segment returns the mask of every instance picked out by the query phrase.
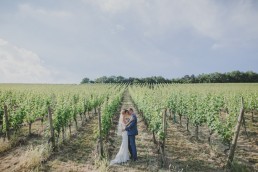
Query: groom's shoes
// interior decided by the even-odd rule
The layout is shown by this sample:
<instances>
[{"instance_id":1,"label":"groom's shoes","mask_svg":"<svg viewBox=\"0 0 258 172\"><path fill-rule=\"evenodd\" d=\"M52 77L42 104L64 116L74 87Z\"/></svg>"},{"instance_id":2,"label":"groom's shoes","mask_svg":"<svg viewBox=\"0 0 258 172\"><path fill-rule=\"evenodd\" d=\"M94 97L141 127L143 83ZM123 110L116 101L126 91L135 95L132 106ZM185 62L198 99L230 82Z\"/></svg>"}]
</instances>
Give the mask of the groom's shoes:
<instances>
[{"instance_id":1,"label":"groom's shoes","mask_svg":"<svg viewBox=\"0 0 258 172\"><path fill-rule=\"evenodd\" d=\"M138 161L138 158L134 158L133 156L130 156L130 160L133 161Z\"/></svg>"}]
</instances>

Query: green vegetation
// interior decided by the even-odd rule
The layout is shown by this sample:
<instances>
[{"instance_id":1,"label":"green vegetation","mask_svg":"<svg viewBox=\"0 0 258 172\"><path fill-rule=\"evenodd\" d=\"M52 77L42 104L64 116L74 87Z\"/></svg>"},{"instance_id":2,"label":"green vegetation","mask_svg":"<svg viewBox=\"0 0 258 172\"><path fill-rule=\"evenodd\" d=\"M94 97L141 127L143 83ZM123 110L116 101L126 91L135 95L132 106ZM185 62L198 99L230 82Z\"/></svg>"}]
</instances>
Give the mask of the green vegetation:
<instances>
[{"instance_id":1,"label":"green vegetation","mask_svg":"<svg viewBox=\"0 0 258 172\"><path fill-rule=\"evenodd\" d=\"M132 77L126 78L122 76L109 76L111 77L103 76L98 78L93 81L92 81L88 78L83 78L81 82L81 84L88 83L129 83L127 84L143 83L147 84L147 83L151 84L158 83L257 83L258 81L258 74L254 72L250 71L245 72L235 71L231 71L233 72L222 73L214 72L216 73L205 74L201 74L197 76L193 75L184 75L186 76L180 78L166 79L161 76L155 76L142 78L138 78Z\"/></svg>"},{"instance_id":2,"label":"green vegetation","mask_svg":"<svg viewBox=\"0 0 258 172\"><path fill-rule=\"evenodd\" d=\"M50 109L53 116L53 124L55 135L59 138L61 132L64 138L65 131L69 128L71 134L71 125L74 123L78 129L77 115L81 117L81 121L86 121L89 116L89 112L94 111L96 114L98 106L103 110L102 115L103 129L103 133L106 134L111 126L110 119L116 111L121 100L122 94L125 88L125 85L101 84L77 85L52 85L14 84L2 84L0 87L0 112L1 118L0 122L1 127L0 134L6 133L6 122L4 116L4 105L7 106L9 122L9 128L16 133L25 122L29 125L29 134L31 134L31 127L34 122L38 120L45 121L47 120L48 110Z\"/></svg>"},{"instance_id":3,"label":"green vegetation","mask_svg":"<svg viewBox=\"0 0 258 172\"><path fill-rule=\"evenodd\" d=\"M189 123L196 127L196 138L198 139L198 127L206 124L210 130L210 134L215 132L220 135L224 143L230 146L233 135L233 129L236 125L237 117L239 113L241 105L241 97L244 97L245 109L248 111L258 110L258 84L189 84L185 85L179 84L158 84L156 85L134 85L130 87L130 93L136 105L143 114L143 116L150 130L157 134L161 140L163 136L162 127L162 114L166 108L174 115L179 115L180 122L183 115L187 120L187 128Z\"/></svg>"},{"instance_id":4,"label":"green vegetation","mask_svg":"<svg viewBox=\"0 0 258 172\"><path fill-rule=\"evenodd\" d=\"M86 122L89 123L93 116L96 123L98 110L100 110L101 117L101 132L95 124L91 131L94 139L98 138L98 143L104 141L106 152L109 147L109 136L112 136L111 128L114 127L114 116L119 110L124 93L129 97L130 95L142 120L141 125L147 125L148 131L152 131L153 140L157 148L162 151L175 139L168 135L163 124L175 122L182 126L186 127L186 131L194 130L196 140L203 141L203 135L198 132L203 129L211 136L207 139L210 141L212 134L216 133L215 139L221 140L225 145L231 146L233 136L233 132L241 106L241 96L244 100L244 108L247 115L248 112L248 122L256 123L256 113L258 109L258 84L253 83L203 84L118 84L98 84L65 85L15 84L0 84L0 137L5 137L8 128L5 119L4 107L7 107L9 132L13 136L19 136L19 132L21 128L29 127L28 135L33 134L32 126L38 126L40 120L45 132L40 134L44 136L44 142L53 141L53 147L57 147L66 140L67 132L74 133L78 132L79 127L83 127ZM48 118L48 113L52 114L54 133L51 133L55 139L51 140L50 133L50 122ZM167 116L167 120L162 121L165 111ZM6 146L5 150L12 148ZM234 168L239 166L235 163ZM168 141L166 146L166 138ZM100 146L96 147L100 150Z\"/></svg>"}]
</instances>

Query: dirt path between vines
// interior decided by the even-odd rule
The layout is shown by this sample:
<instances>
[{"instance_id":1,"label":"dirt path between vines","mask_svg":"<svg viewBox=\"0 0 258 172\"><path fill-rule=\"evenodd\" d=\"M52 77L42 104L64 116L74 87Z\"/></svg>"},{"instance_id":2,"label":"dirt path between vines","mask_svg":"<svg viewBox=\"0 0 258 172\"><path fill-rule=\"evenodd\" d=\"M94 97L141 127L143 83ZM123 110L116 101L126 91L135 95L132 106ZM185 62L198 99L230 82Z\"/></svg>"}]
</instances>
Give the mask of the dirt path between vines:
<instances>
[{"instance_id":1,"label":"dirt path between vines","mask_svg":"<svg viewBox=\"0 0 258 172\"><path fill-rule=\"evenodd\" d=\"M93 131L93 127L97 125L97 117L92 118L88 124L81 126L81 121L79 117L77 118L78 122L79 132L76 131L75 126L72 126L72 139L62 146L60 151L51 155L51 158L44 164L31 171L85 171L85 169L89 169L93 172L91 165L86 166L87 158L94 148L95 144ZM32 126L32 136L26 136L27 131L27 127L23 127L22 130L21 135L19 135L19 141L16 146L5 152L0 154L0 172L21 171L29 171L34 168L28 165L32 165L37 166L41 163L34 160L40 156L35 154L40 153L34 150L37 148L42 148L47 143L48 137L41 133L40 134L41 127L40 122L35 122Z\"/></svg>"},{"instance_id":2,"label":"dirt path between vines","mask_svg":"<svg viewBox=\"0 0 258 172\"><path fill-rule=\"evenodd\" d=\"M113 172L119 172L123 171L127 172L154 171L158 171L159 168L158 163L158 156L155 152L156 148L151 139L152 139L152 133L148 132L146 127L142 119L133 103L130 95L128 90L126 90L123 97L121 110L122 109L127 109L132 107L134 110L137 116L138 120L137 125L139 134L136 137L136 144L138 156L138 161L134 162L133 161L129 161L126 163L120 164L116 164L108 167L108 171ZM114 149L111 152L111 159L114 159L117 153L118 152L122 141L121 136L117 136L115 133L117 128L117 124L119 119L119 112L113 119L113 125L111 131L111 135L113 136L112 140Z\"/></svg>"},{"instance_id":3,"label":"dirt path between vines","mask_svg":"<svg viewBox=\"0 0 258 172\"><path fill-rule=\"evenodd\" d=\"M2 152L0 155L0 170L1 172L10 171L19 171L19 167L21 160L25 160L24 157L25 152L29 149L31 145L35 146L40 145L45 142L46 137L45 139L40 133L41 125L39 121L36 122L32 124L32 135L30 136L27 135L28 131L28 127L22 127L21 131L20 131L18 136L16 136L15 141L15 145L13 146L5 152Z\"/></svg>"},{"instance_id":4,"label":"dirt path between vines","mask_svg":"<svg viewBox=\"0 0 258 172\"><path fill-rule=\"evenodd\" d=\"M183 127L178 124L174 124L170 118L168 124L168 133L166 147L167 165L175 171L194 171L213 172L226 171L225 167L227 160L228 155L223 152L228 147L222 144L221 140L217 134L213 134L211 138L212 143L210 146L207 140L209 131L207 126L201 126L199 129L199 139L197 142L194 136L195 127L191 125L189 127L190 132L186 132L186 119L182 119ZM258 162L258 149L257 145L258 141L257 136L255 139L256 134L253 129L253 136L251 134L247 140L246 136L244 134L243 127L241 127L241 133L239 136L236 150L234 159L242 163L241 164L242 171L257 171L257 166L254 164ZM240 168L239 164L235 169ZM252 133L249 131L250 127L248 129L249 133Z\"/></svg>"},{"instance_id":5,"label":"dirt path between vines","mask_svg":"<svg viewBox=\"0 0 258 172\"><path fill-rule=\"evenodd\" d=\"M87 124L79 129L78 133L71 138L67 143L63 144L59 151L56 153L52 154L50 159L44 164L39 168L39 171L44 171L48 172L50 171L61 172L76 171L80 172L91 171L98 171L94 169L94 164L93 159L96 142L94 138L95 133L94 131L96 128L98 124L98 120L97 116L95 116L87 122Z\"/></svg>"},{"instance_id":6,"label":"dirt path between vines","mask_svg":"<svg viewBox=\"0 0 258 172\"><path fill-rule=\"evenodd\" d=\"M173 124L171 120L168 123L167 137L165 150L167 159L167 166L170 166L171 171L188 171L193 172L197 171L208 172L217 172L224 171L223 166L226 160L226 156L221 154L217 153L217 151L212 149L209 144L199 141L195 141L189 132L186 131L185 127L183 127L178 124Z\"/></svg>"}]
</instances>

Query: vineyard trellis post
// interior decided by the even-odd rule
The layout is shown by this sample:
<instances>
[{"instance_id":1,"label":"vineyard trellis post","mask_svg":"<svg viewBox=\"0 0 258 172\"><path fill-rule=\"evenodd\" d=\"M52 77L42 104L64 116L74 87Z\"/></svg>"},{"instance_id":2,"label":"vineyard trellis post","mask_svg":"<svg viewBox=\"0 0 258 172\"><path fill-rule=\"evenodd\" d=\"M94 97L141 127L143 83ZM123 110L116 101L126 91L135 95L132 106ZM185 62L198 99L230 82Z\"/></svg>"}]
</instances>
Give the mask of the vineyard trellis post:
<instances>
[{"instance_id":1,"label":"vineyard trellis post","mask_svg":"<svg viewBox=\"0 0 258 172\"><path fill-rule=\"evenodd\" d=\"M48 108L48 118L50 127L50 131L51 137L50 139L52 144L52 149L55 149L55 143L54 130L52 116L52 114L50 106Z\"/></svg>"},{"instance_id":2,"label":"vineyard trellis post","mask_svg":"<svg viewBox=\"0 0 258 172\"><path fill-rule=\"evenodd\" d=\"M255 113L253 109L252 111L251 116L251 120L253 124L254 122L254 113Z\"/></svg>"},{"instance_id":3,"label":"vineyard trellis post","mask_svg":"<svg viewBox=\"0 0 258 172\"><path fill-rule=\"evenodd\" d=\"M165 162L165 143L167 132L167 124L166 120L168 119L166 119L167 115L167 109L165 109L163 113L162 123L163 129L163 135L164 133L163 137L161 151L162 149L162 163L164 166Z\"/></svg>"},{"instance_id":4,"label":"vineyard trellis post","mask_svg":"<svg viewBox=\"0 0 258 172\"><path fill-rule=\"evenodd\" d=\"M229 154L227 163L227 167L229 167L230 168L232 164L234 157L234 153L236 148L237 142L238 137L241 125L242 119L243 121L244 113L244 101L242 96L241 98L241 105L240 112L237 123L235 129L234 136L232 141L232 145L231 145Z\"/></svg>"},{"instance_id":5,"label":"vineyard trellis post","mask_svg":"<svg viewBox=\"0 0 258 172\"><path fill-rule=\"evenodd\" d=\"M96 115L97 114L97 110L95 106L94 108L94 114Z\"/></svg>"},{"instance_id":6,"label":"vineyard trellis post","mask_svg":"<svg viewBox=\"0 0 258 172\"><path fill-rule=\"evenodd\" d=\"M102 157L103 155L103 148L102 137L102 133L101 118L101 111L99 106L98 111L98 121L99 135L99 141L98 139L99 147L99 156Z\"/></svg>"},{"instance_id":7,"label":"vineyard trellis post","mask_svg":"<svg viewBox=\"0 0 258 172\"><path fill-rule=\"evenodd\" d=\"M176 118L176 113L174 113L173 118L173 122L174 124L177 123Z\"/></svg>"},{"instance_id":8,"label":"vineyard trellis post","mask_svg":"<svg viewBox=\"0 0 258 172\"><path fill-rule=\"evenodd\" d=\"M8 113L7 109L7 105L4 105L4 114L5 118L6 130L6 136L9 141L10 139L9 126Z\"/></svg>"}]
</instances>

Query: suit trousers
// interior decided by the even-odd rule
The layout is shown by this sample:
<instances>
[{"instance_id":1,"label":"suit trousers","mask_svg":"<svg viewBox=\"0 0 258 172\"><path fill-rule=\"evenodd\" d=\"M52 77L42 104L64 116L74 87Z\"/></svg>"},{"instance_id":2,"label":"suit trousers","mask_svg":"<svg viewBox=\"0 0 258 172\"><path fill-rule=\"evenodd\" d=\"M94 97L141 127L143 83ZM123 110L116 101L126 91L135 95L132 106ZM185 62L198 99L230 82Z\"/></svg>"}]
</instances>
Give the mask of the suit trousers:
<instances>
[{"instance_id":1,"label":"suit trousers","mask_svg":"<svg viewBox=\"0 0 258 172\"><path fill-rule=\"evenodd\" d=\"M135 135L130 135L128 136L128 140L129 144L128 142L129 151L133 160L137 160L137 151L135 141Z\"/></svg>"}]
</instances>

